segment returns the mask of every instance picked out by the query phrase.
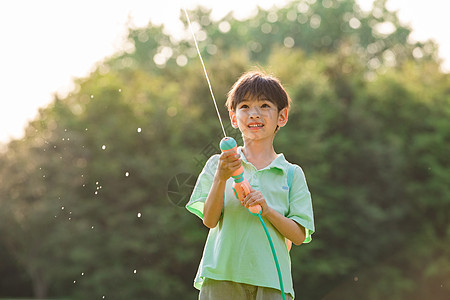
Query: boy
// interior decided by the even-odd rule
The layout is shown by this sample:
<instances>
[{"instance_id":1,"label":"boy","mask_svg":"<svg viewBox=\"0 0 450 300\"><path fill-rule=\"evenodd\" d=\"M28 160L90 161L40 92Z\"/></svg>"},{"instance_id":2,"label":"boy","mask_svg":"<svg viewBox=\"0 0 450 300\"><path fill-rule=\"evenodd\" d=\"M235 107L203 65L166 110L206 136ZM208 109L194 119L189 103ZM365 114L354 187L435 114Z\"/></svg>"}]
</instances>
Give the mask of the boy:
<instances>
[{"instance_id":1,"label":"boy","mask_svg":"<svg viewBox=\"0 0 450 300\"><path fill-rule=\"evenodd\" d=\"M204 224L210 229L194 285L200 291L199 299L282 299L277 272L270 247L258 217L250 214L247 208L259 204L262 208L261 215L266 223L278 257L287 300L294 298L289 251L285 243L285 238L297 245L311 241L311 235L314 231L314 223L311 199L304 175L300 167L288 163L282 154L276 154L273 143L276 132L287 123L290 99L278 79L259 72L250 72L241 76L228 94L227 105L232 126L240 130L244 141L244 146L238 148L237 154L222 153L211 157L200 174L186 209L202 218ZM242 165L244 169L244 176L253 188L241 204L236 198L231 188L233 181L230 175ZM292 183L288 182L289 168L292 172Z\"/></svg>"}]
</instances>

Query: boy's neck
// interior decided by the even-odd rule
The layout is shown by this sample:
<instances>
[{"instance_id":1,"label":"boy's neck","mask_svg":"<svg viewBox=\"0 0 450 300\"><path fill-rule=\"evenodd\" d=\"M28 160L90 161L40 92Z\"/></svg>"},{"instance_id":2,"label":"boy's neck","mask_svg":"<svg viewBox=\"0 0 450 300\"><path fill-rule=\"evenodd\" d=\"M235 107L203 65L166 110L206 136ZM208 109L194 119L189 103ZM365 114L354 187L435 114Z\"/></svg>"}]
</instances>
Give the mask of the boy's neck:
<instances>
[{"instance_id":1,"label":"boy's neck","mask_svg":"<svg viewBox=\"0 0 450 300\"><path fill-rule=\"evenodd\" d=\"M261 169L267 167L277 156L277 155L273 147L273 140L260 140L262 141L248 140L244 139L244 146L242 150L248 162L252 163L257 169Z\"/></svg>"}]
</instances>

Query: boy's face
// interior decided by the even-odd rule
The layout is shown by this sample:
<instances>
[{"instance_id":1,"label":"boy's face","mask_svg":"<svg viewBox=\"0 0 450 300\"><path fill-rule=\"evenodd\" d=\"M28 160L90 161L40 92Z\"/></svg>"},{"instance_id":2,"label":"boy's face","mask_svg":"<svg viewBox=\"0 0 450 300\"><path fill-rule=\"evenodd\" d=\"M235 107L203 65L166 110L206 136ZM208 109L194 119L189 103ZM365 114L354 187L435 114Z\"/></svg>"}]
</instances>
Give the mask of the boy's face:
<instances>
[{"instance_id":1,"label":"boy's face","mask_svg":"<svg viewBox=\"0 0 450 300\"><path fill-rule=\"evenodd\" d=\"M273 138L276 130L277 126L282 127L286 124L288 117L288 110L285 108L278 112L276 104L262 97L258 99L253 97L246 97L243 101L238 104L235 111L230 111L230 118L234 128L239 128L244 137L254 140L256 139Z\"/></svg>"}]
</instances>

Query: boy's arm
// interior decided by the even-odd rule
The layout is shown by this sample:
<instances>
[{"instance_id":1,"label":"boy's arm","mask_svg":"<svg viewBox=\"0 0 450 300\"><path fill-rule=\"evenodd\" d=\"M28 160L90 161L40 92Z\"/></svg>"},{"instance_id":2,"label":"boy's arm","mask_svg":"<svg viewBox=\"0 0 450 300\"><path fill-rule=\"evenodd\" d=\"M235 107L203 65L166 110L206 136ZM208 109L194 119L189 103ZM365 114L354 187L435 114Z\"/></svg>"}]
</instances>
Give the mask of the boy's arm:
<instances>
[{"instance_id":1,"label":"boy's arm","mask_svg":"<svg viewBox=\"0 0 450 300\"><path fill-rule=\"evenodd\" d=\"M223 201L226 182L231 176L235 170L236 170L241 166L242 162L239 154L229 153L222 153L219 158L219 162L216 173L214 177L213 183L207 198L205 202L203 213L203 221L204 225L210 228L216 227L221 215L223 206Z\"/></svg>"},{"instance_id":2,"label":"boy's arm","mask_svg":"<svg viewBox=\"0 0 450 300\"><path fill-rule=\"evenodd\" d=\"M296 245L301 245L304 241L306 237L305 228L293 220L286 217L282 215L273 209L267 206L267 211L264 215L271 224L286 238L292 241Z\"/></svg>"},{"instance_id":3,"label":"boy's arm","mask_svg":"<svg viewBox=\"0 0 450 300\"><path fill-rule=\"evenodd\" d=\"M203 216L203 223L206 227L211 228L216 227L222 212L223 202L223 198L226 184L226 180L222 180L218 177L216 172L211 189L205 202Z\"/></svg>"},{"instance_id":4,"label":"boy's arm","mask_svg":"<svg viewBox=\"0 0 450 300\"><path fill-rule=\"evenodd\" d=\"M248 208L249 207L257 204L261 205L262 209L261 216L265 217L284 237L292 241L296 245L300 245L305 241L306 235L305 228L293 220L284 216L276 211L274 209L270 208L261 192L256 190L252 189L249 195L248 194L244 201L244 206Z\"/></svg>"}]
</instances>

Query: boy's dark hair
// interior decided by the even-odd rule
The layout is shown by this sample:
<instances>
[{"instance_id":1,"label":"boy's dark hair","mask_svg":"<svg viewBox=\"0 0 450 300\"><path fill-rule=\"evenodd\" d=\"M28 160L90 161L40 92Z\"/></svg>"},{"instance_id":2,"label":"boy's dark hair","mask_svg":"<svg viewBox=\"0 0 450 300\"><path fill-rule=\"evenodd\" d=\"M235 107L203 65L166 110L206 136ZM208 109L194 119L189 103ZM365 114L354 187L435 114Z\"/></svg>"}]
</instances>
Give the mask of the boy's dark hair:
<instances>
[{"instance_id":1,"label":"boy's dark hair","mask_svg":"<svg viewBox=\"0 0 450 300\"><path fill-rule=\"evenodd\" d=\"M257 99L264 99L268 100L276 105L279 112L284 108L290 108L291 100L284 88L276 77L265 74L259 71L252 71L243 74L237 81L229 92L225 106L230 110L234 112L239 103L240 103L248 97L254 97Z\"/></svg>"}]
</instances>

